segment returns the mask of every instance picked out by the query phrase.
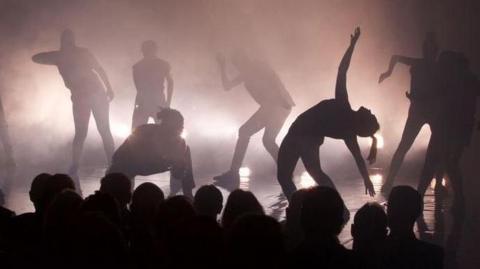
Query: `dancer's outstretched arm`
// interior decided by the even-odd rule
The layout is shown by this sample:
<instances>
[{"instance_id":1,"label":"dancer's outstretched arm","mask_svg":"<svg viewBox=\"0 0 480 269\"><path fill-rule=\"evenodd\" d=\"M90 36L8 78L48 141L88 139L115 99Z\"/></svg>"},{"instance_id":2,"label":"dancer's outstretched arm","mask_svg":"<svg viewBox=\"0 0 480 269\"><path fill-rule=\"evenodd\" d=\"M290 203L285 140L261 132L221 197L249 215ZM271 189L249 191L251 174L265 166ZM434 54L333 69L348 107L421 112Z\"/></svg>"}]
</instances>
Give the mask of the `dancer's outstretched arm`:
<instances>
[{"instance_id":1,"label":"dancer's outstretched arm","mask_svg":"<svg viewBox=\"0 0 480 269\"><path fill-rule=\"evenodd\" d=\"M97 60L94 55L89 52L88 51L88 56L90 61L92 65L92 69L97 73L103 82L106 88L106 92L109 100L113 100L114 96L114 93L108 78L107 74L103 68Z\"/></svg>"},{"instance_id":2,"label":"dancer's outstretched arm","mask_svg":"<svg viewBox=\"0 0 480 269\"><path fill-rule=\"evenodd\" d=\"M360 36L360 29L358 26L355 30L354 34L351 35L351 42L341 61L338 71L336 83L335 95L335 99L343 103L350 108L350 103L349 103L347 90L346 83L347 74L349 67L352 55L357 41Z\"/></svg>"},{"instance_id":3,"label":"dancer's outstretched arm","mask_svg":"<svg viewBox=\"0 0 480 269\"><path fill-rule=\"evenodd\" d=\"M356 136L352 136L352 137L345 139L345 143L352 154L362 177L364 182L366 192L367 194L367 191L370 196L374 196L375 195L375 191L373 185L373 184L370 179L366 165L361 153Z\"/></svg>"},{"instance_id":4,"label":"dancer's outstretched arm","mask_svg":"<svg viewBox=\"0 0 480 269\"><path fill-rule=\"evenodd\" d=\"M45 52L36 54L32 57L32 61L36 62L34 63L49 65L57 65L58 61L59 53L58 51L53 51L49 52Z\"/></svg>"},{"instance_id":5,"label":"dancer's outstretched arm","mask_svg":"<svg viewBox=\"0 0 480 269\"><path fill-rule=\"evenodd\" d=\"M229 91L230 90L234 87L240 85L243 81L243 79L239 76L231 80L229 80L226 74L226 70L225 66L226 62L225 63L225 58L223 55L219 54L218 56L217 54L217 61L220 68L221 77L222 83L222 85L225 91Z\"/></svg>"},{"instance_id":6,"label":"dancer's outstretched arm","mask_svg":"<svg viewBox=\"0 0 480 269\"><path fill-rule=\"evenodd\" d=\"M405 56L397 55L393 55L391 58L389 65L388 70L380 75L379 82L380 83L382 82L391 75L397 63L401 63L406 65L408 66L412 66L419 61L419 59Z\"/></svg>"}]
</instances>

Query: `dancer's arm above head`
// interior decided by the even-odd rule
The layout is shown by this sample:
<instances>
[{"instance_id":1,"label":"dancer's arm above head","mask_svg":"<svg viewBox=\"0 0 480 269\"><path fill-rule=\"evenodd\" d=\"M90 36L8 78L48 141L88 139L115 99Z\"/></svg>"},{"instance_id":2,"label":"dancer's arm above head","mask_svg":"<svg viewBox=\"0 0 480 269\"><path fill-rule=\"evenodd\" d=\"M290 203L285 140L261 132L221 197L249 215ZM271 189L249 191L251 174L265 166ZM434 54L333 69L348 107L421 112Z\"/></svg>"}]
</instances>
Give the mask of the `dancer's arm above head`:
<instances>
[{"instance_id":1,"label":"dancer's arm above head","mask_svg":"<svg viewBox=\"0 0 480 269\"><path fill-rule=\"evenodd\" d=\"M366 165L361 153L356 136L353 136L346 139L344 139L346 145L352 154L362 177L364 182L366 193L373 197L375 195L375 191L373 185L373 184L370 179Z\"/></svg>"},{"instance_id":2,"label":"dancer's arm above head","mask_svg":"<svg viewBox=\"0 0 480 269\"><path fill-rule=\"evenodd\" d=\"M358 26L355 30L354 34L351 35L351 42L341 61L338 71L336 83L335 94L335 99L343 103L350 108L350 103L349 103L346 83L347 75L352 55L357 41L360 36L360 29Z\"/></svg>"},{"instance_id":3,"label":"dancer's arm above head","mask_svg":"<svg viewBox=\"0 0 480 269\"><path fill-rule=\"evenodd\" d=\"M32 61L39 64L52 65L57 65L58 61L59 53L58 51L53 51L49 52L45 52L36 54L33 56L32 57Z\"/></svg>"},{"instance_id":4,"label":"dancer's arm above head","mask_svg":"<svg viewBox=\"0 0 480 269\"><path fill-rule=\"evenodd\" d=\"M229 80L226 74L226 67L225 69L226 62L225 58L222 54L218 54L217 57L217 62L219 66L221 75L222 85L225 91L229 91L230 90L234 87L240 85L243 81L243 79L239 76L231 80Z\"/></svg>"},{"instance_id":5,"label":"dancer's arm above head","mask_svg":"<svg viewBox=\"0 0 480 269\"><path fill-rule=\"evenodd\" d=\"M419 60L420 59L405 56L397 55L393 55L391 58L389 65L388 70L380 75L379 79L379 83L383 82L383 81L391 75L397 63L401 63L411 67L412 66L416 64Z\"/></svg>"},{"instance_id":6,"label":"dancer's arm above head","mask_svg":"<svg viewBox=\"0 0 480 269\"><path fill-rule=\"evenodd\" d=\"M172 97L173 97L174 82L170 72L170 65L169 68L168 72L166 76L167 88L167 107L170 108L171 106Z\"/></svg>"},{"instance_id":7,"label":"dancer's arm above head","mask_svg":"<svg viewBox=\"0 0 480 269\"><path fill-rule=\"evenodd\" d=\"M106 92L108 97L110 101L113 100L114 96L114 92L113 91L107 75L104 69L103 68L94 56L94 55L89 52L88 51L88 55L91 65L92 63L92 69L99 75L103 82L106 88Z\"/></svg>"}]
</instances>

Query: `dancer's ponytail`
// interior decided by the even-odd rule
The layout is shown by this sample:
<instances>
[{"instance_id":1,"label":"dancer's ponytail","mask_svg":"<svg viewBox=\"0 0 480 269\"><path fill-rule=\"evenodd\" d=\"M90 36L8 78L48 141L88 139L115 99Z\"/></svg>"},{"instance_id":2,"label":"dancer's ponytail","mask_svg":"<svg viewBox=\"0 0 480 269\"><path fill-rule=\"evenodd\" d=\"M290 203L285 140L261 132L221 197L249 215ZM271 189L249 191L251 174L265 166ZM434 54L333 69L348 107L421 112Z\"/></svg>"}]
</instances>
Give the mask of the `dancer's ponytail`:
<instances>
[{"instance_id":1,"label":"dancer's ponytail","mask_svg":"<svg viewBox=\"0 0 480 269\"><path fill-rule=\"evenodd\" d=\"M369 164L371 164L375 163L376 159L377 151L377 138L373 135L370 137L372 138L372 142L369 154L367 158L367 159L369 162Z\"/></svg>"}]
</instances>

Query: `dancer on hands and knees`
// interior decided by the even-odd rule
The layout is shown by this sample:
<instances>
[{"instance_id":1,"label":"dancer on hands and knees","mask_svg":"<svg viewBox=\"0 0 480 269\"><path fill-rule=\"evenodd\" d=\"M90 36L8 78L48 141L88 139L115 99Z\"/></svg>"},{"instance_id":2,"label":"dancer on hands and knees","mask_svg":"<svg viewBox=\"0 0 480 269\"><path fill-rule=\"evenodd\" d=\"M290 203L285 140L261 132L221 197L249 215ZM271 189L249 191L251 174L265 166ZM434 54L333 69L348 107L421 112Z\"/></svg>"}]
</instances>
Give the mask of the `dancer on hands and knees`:
<instances>
[{"instance_id":1,"label":"dancer on hands and knees","mask_svg":"<svg viewBox=\"0 0 480 269\"><path fill-rule=\"evenodd\" d=\"M114 141L111 132L109 122L109 102L113 99L114 94L106 73L102 67L91 52L87 49L76 45L73 31L67 29L62 32L60 50L41 53L35 55L31 58L35 63L57 66L66 86L71 92L71 96L75 128L75 135L73 141L73 154L72 162L69 173L75 180L79 192L80 188L77 174L84 143L87 136L90 114L93 114L99 132L102 139L107 160L110 160L114 151Z\"/></svg>"},{"instance_id":2,"label":"dancer on hands and knees","mask_svg":"<svg viewBox=\"0 0 480 269\"><path fill-rule=\"evenodd\" d=\"M173 80L170 73L170 64L164 60L157 57L157 44L153 41L150 40L143 42L142 47L143 58L133 66L133 77L137 92L132 120L132 130L141 125L148 123L148 119L151 117L157 122L158 120L156 116L159 108L170 108L173 92ZM165 98L165 80L167 85L167 95Z\"/></svg>"},{"instance_id":3,"label":"dancer on hands and knees","mask_svg":"<svg viewBox=\"0 0 480 269\"><path fill-rule=\"evenodd\" d=\"M423 44L423 58L416 58L398 55L392 56L388 70L380 75L379 84L391 75L397 63L401 63L410 67L411 78L410 91L405 94L410 101L410 106L407 119L399 145L393 156L390 166L389 171L381 191L388 194L392 187L396 176L404 159L406 154L411 147L421 129L425 124L429 124L430 126L438 113L438 103L439 93L438 89L437 64L438 45L434 33L427 33L426 38Z\"/></svg>"},{"instance_id":4,"label":"dancer on hands and knees","mask_svg":"<svg viewBox=\"0 0 480 269\"><path fill-rule=\"evenodd\" d=\"M239 75L232 79L228 78L226 72L226 65L225 56L219 55L217 59L220 69L221 77L224 90L228 91L237 86L243 83L245 88L252 97L260 106L258 110L241 126L238 132L238 137L230 168L227 172L214 178L218 185L231 189L238 187L239 181L239 170L242 164L248 145L250 137L264 128L263 140L263 144L276 163L279 148L275 140L291 110L291 108L295 105L284 85L274 70L267 64L263 62L251 59L240 50L233 54L231 61L233 65L237 70Z\"/></svg>"},{"instance_id":5,"label":"dancer on hands and knees","mask_svg":"<svg viewBox=\"0 0 480 269\"><path fill-rule=\"evenodd\" d=\"M356 28L354 33L351 37L351 42L340 64L336 81L335 98L322 101L298 116L290 128L280 147L278 158L278 169L277 174L279 182L286 197L290 200L291 194L297 190L293 180L293 175L298 159L301 158L307 171L319 185L328 186L334 188L334 184L327 174L325 174L321 168L319 154L319 147L323 144L325 137L343 140L355 159L367 191L370 196L376 195L357 141L357 136L364 137L371 137L373 141L372 146L368 160L373 163L376 157L376 140L374 135L379 129L379 125L375 116L367 109L363 107L356 111L352 110L348 97L346 85L347 73L355 46L360 35L360 29Z\"/></svg>"},{"instance_id":6,"label":"dancer on hands and knees","mask_svg":"<svg viewBox=\"0 0 480 269\"><path fill-rule=\"evenodd\" d=\"M119 148L116 150L112 160L112 164L106 173L113 173L117 172L122 173L132 180L132 189L134 186L134 180L135 176L140 175L145 176L169 171L171 175L170 186L170 196L174 195L179 191L176 187L175 180L180 181L183 189L183 194L193 199L193 195L192 191L195 186L193 175L190 149L181 135L184 125L184 120L182 115L177 110L165 108L158 113L159 124L146 124L138 126Z\"/></svg>"}]
</instances>

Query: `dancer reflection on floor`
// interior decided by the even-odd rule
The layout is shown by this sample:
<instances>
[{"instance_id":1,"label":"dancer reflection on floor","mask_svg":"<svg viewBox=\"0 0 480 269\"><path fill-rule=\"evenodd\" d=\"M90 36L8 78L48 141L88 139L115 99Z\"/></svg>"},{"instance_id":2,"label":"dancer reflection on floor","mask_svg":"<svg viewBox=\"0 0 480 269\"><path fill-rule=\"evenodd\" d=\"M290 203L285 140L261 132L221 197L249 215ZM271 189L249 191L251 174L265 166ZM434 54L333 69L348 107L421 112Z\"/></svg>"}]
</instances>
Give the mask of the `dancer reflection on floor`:
<instances>
[{"instance_id":1,"label":"dancer reflection on floor","mask_svg":"<svg viewBox=\"0 0 480 269\"><path fill-rule=\"evenodd\" d=\"M132 187L134 187L134 178L138 175L146 176L169 171L171 174L170 180L171 196L178 192L176 181L180 181L183 189L183 194L189 197L193 198L192 190L195 186L193 175L190 149L181 135L184 125L184 120L182 115L177 110L171 109L163 109L158 115L159 124L146 124L138 126L119 148L116 150L112 160L112 164L107 173L119 172L124 174L132 180Z\"/></svg>"},{"instance_id":2,"label":"dancer reflection on floor","mask_svg":"<svg viewBox=\"0 0 480 269\"><path fill-rule=\"evenodd\" d=\"M290 128L280 147L278 159L278 169L277 174L279 183L288 200L296 189L292 178L298 159L301 158L307 171L319 185L334 187L332 180L325 174L321 168L319 154L319 148L323 143L325 137L343 140L355 159L365 185L366 191L370 196L374 196L375 192L357 141L357 136L364 137L371 137L373 141L371 150L368 159L371 163L375 161L376 151L376 140L374 135L379 129L379 125L375 116L367 109L363 107L356 111L352 110L348 97L346 83L347 73L355 46L360 35L360 29L356 28L354 33L351 37L351 42L339 66L335 91L335 99L324 100L298 116Z\"/></svg>"},{"instance_id":3,"label":"dancer reflection on floor","mask_svg":"<svg viewBox=\"0 0 480 269\"><path fill-rule=\"evenodd\" d=\"M71 96L75 129L75 135L73 141L73 146L72 163L69 170L69 174L75 179L77 190L80 190L77 173L84 143L87 135L90 115L93 114L99 132L102 139L107 160L110 160L114 150L114 141L111 132L109 122L109 102L113 99L114 94L106 73L102 67L91 52L87 49L76 45L75 39L73 31L67 29L61 33L61 45L60 50L36 54L31 59L38 64L56 65L64 81L65 85L71 92Z\"/></svg>"}]
</instances>

